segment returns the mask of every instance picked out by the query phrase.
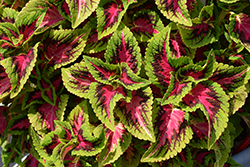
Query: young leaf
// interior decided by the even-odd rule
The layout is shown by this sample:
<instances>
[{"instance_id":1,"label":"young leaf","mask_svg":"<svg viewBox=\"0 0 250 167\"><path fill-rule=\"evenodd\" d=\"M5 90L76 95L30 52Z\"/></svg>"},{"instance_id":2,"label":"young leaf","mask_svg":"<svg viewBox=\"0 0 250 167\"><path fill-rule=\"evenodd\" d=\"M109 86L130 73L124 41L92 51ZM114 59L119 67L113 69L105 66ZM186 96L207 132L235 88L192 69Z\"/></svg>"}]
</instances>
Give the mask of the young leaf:
<instances>
[{"instance_id":1,"label":"young leaf","mask_svg":"<svg viewBox=\"0 0 250 167\"><path fill-rule=\"evenodd\" d=\"M119 78L120 72L119 66L118 65L108 64L110 63L105 63L101 60L96 58L92 58L87 56L84 56L84 59L86 63L86 67L87 66L89 71L94 78L98 81L103 84L107 84L112 85L112 83L111 81L117 78Z\"/></svg>"},{"instance_id":2,"label":"young leaf","mask_svg":"<svg viewBox=\"0 0 250 167\"><path fill-rule=\"evenodd\" d=\"M106 62L113 64L119 64L122 62L126 62L132 71L136 74L140 74L141 64L141 56L140 49L136 40L133 36L133 35L130 31L126 26L120 26L120 28L119 29L115 31L110 40L106 51L104 57L105 55Z\"/></svg>"},{"instance_id":3,"label":"young leaf","mask_svg":"<svg viewBox=\"0 0 250 167\"><path fill-rule=\"evenodd\" d=\"M106 126L113 131L115 130L114 119L113 111L116 105L116 102L125 97L126 96L124 91L125 91L123 87L117 87L115 88L109 85L105 85L95 82L93 82L90 86L90 90L89 92L90 96L89 96L92 107L97 116L105 126Z\"/></svg>"},{"instance_id":4,"label":"young leaf","mask_svg":"<svg viewBox=\"0 0 250 167\"><path fill-rule=\"evenodd\" d=\"M7 73L11 83L11 93L10 97L13 98L20 92L30 75L32 70L35 65L37 54L37 52L38 42L35 46L30 48L28 52L29 53L20 53L20 54L16 56L12 56L3 60L2 59L2 64L6 70L6 74Z\"/></svg>"},{"instance_id":5,"label":"young leaf","mask_svg":"<svg viewBox=\"0 0 250 167\"><path fill-rule=\"evenodd\" d=\"M144 87L150 84L151 83L147 80L143 78L141 78L132 72L126 63L122 62L121 65L121 74L120 79L119 77L116 81L122 85L127 89L132 90L136 90L140 88Z\"/></svg>"},{"instance_id":6,"label":"young leaf","mask_svg":"<svg viewBox=\"0 0 250 167\"><path fill-rule=\"evenodd\" d=\"M187 46L191 48L195 48L203 46L213 42L217 41L220 35L221 30L220 29L217 25L211 23L213 15L213 5L209 6L204 6L200 13L200 14L199 18L196 18L192 20L194 24L192 27L185 26L181 25L178 25L178 28L182 37L183 41Z\"/></svg>"},{"instance_id":7,"label":"young leaf","mask_svg":"<svg viewBox=\"0 0 250 167\"><path fill-rule=\"evenodd\" d=\"M171 72L171 78L169 86L167 90L162 99L162 105L173 104L178 104L182 99L192 88L192 82L182 82L181 84Z\"/></svg>"},{"instance_id":8,"label":"young leaf","mask_svg":"<svg viewBox=\"0 0 250 167\"><path fill-rule=\"evenodd\" d=\"M119 116L121 121L129 132L134 136L140 139L146 140L155 141L152 122L152 108L153 98L151 89L148 87L132 91L128 96L130 99L129 103L123 100L117 104L118 107L116 111L117 115Z\"/></svg>"},{"instance_id":9,"label":"young leaf","mask_svg":"<svg viewBox=\"0 0 250 167\"><path fill-rule=\"evenodd\" d=\"M154 162L158 161L167 160L173 157L182 151L182 150L190 140L192 137L193 131L192 133L191 127L188 126L186 121L184 117L185 115L184 111L180 109L176 108L175 108L171 105L166 105L162 106L158 106L154 108L153 114L154 126L156 138L156 142L152 143L151 144L151 145L142 157L142 162Z\"/></svg>"},{"instance_id":10,"label":"young leaf","mask_svg":"<svg viewBox=\"0 0 250 167\"><path fill-rule=\"evenodd\" d=\"M182 109L189 111L194 111L198 108L200 108L204 113L210 126L210 122L215 132L215 136L210 137L212 133L209 125L208 139L208 148L212 146L214 143L220 136L224 130L227 125L229 108L229 102L228 104L229 97L228 97L220 86L220 85L214 82L209 81L207 82L202 82L198 84L192 89L190 93L186 95L183 99L183 105ZM219 120L223 120L224 121L219 121Z\"/></svg>"},{"instance_id":11,"label":"young leaf","mask_svg":"<svg viewBox=\"0 0 250 167\"><path fill-rule=\"evenodd\" d=\"M164 26L158 14L153 11L149 10L142 10L138 12L133 16L133 26L131 29L131 31L137 40L142 42L146 42L154 36L154 35L159 33L164 27Z\"/></svg>"},{"instance_id":12,"label":"young leaf","mask_svg":"<svg viewBox=\"0 0 250 167\"><path fill-rule=\"evenodd\" d=\"M86 66L86 63L84 62L80 62L82 63L77 63L68 68L62 68L62 79L65 86L68 91L80 97L88 98L89 96L89 88L91 83L93 82L97 82L89 72L89 71Z\"/></svg>"},{"instance_id":13,"label":"young leaf","mask_svg":"<svg viewBox=\"0 0 250 167\"><path fill-rule=\"evenodd\" d=\"M101 0L66 0L67 3L70 11L70 15L72 20L71 19L72 24L72 28L74 29L80 24L87 18L95 11L100 1Z\"/></svg>"},{"instance_id":14,"label":"young leaf","mask_svg":"<svg viewBox=\"0 0 250 167\"><path fill-rule=\"evenodd\" d=\"M104 165L112 163L118 159L125 151L129 146L131 142L132 137L131 137L130 133L126 132L126 131L123 124L122 123L118 123L115 127L115 131L113 132L109 129L106 130L106 138L108 138L108 141L106 146L102 151L100 154L99 161L99 166L104 166Z\"/></svg>"},{"instance_id":15,"label":"young leaf","mask_svg":"<svg viewBox=\"0 0 250 167\"><path fill-rule=\"evenodd\" d=\"M206 80L212 75L214 71L215 57L213 56L211 56L212 51L211 51L208 56L207 60L201 61L196 64L191 64L187 65L182 68L179 69L176 73L177 73L177 77L179 81L184 82L188 81L192 81L196 83Z\"/></svg>"},{"instance_id":16,"label":"young leaf","mask_svg":"<svg viewBox=\"0 0 250 167\"><path fill-rule=\"evenodd\" d=\"M43 46L45 57L48 59L49 63L49 67L53 70L54 70L62 66L64 66L76 60L81 54L82 53L87 40L88 35L90 31L87 27L86 27L82 29L72 30L65 30L67 29L61 30L51 30L49 34L45 38L43 41Z\"/></svg>"},{"instance_id":17,"label":"young leaf","mask_svg":"<svg viewBox=\"0 0 250 167\"><path fill-rule=\"evenodd\" d=\"M156 0L156 2L155 2L158 8L165 17L166 17L172 21L182 24L186 25L187 26L192 26L192 22L190 18L190 15L188 10L190 10L188 7L190 6L186 5L194 0L173 0L169 1L165 0Z\"/></svg>"},{"instance_id":18,"label":"young leaf","mask_svg":"<svg viewBox=\"0 0 250 167\"><path fill-rule=\"evenodd\" d=\"M77 139L77 144L78 144L72 151L72 155L83 156L92 156L97 154L101 152L105 145L105 136L103 128L97 135L94 135L91 133L89 124L86 122L84 122L78 132Z\"/></svg>"}]
</instances>

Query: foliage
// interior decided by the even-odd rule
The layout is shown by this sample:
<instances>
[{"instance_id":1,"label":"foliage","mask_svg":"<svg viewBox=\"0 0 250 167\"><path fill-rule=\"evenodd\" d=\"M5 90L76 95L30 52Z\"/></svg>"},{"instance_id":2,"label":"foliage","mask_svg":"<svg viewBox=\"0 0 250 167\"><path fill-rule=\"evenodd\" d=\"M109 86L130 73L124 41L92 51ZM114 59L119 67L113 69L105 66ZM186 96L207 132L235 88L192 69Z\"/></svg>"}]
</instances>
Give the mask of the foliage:
<instances>
[{"instance_id":1,"label":"foliage","mask_svg":"<svg viewBox=\"0 0 250 167\"><path fill-rule=\"evenodd\" d=\"M199 0L62 0L3 0L0 7L0 100L2 105L0 109L0 144L3 149L2 158L5 167L14 162L24 166L80 166L89 167L93 166L118 167L129 166L133 167L140 166L166 167L175 166L193 167L206 166L237 166L230 154L235 139L239 133L235 133L235 128L240 128L231 116L249 116L246 100L249 92L250 36L250 19L249 0L208 0L204 6ZM28 153L28 157L22 162L23 155Z\"/></svg>"}]
</instances>

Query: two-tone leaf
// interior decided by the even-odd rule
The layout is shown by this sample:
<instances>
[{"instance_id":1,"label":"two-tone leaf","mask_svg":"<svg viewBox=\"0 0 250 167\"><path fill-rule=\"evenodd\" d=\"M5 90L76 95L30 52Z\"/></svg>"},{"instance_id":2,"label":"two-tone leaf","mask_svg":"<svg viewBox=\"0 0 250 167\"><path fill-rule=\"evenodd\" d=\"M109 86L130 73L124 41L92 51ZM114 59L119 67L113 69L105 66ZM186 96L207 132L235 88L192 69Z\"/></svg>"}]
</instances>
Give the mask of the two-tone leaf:
<instances>
[{"instance_id":1,"label":"two-tone leaf","mask_svg":"<svg viewBox=\"0 0 250 167\"><path fill-rule=\"evenodd\" d=\"M62 95L56 99L56 101L55 105L53 105L49 103L35 104L30 107L28 116L31 123L34 128L39 134L43 134L49 131L53 131L55 130L55 126L54 121L57 120L63 120L64 111L66 107L68 100L68 95Z\"/></svg>"},{"instance_id":2,"label":"two-tone leaf","mask_svg":"<svg viewBox=\"0 0 250 167\"><path fill-rule=\"evenodd\" d=\"M171 27L171 25L169 25L159 33L154 37L153 37L148 45L148 47L145 54L146 54L145 59L146 63L145 70L146 68L146 73L153 85L161 85L161 87L165 87L169 85L170 81L170 72L174 70L173 69L169 63L168 61L169 45L169 39Z\"/></svg>"},{"instance_id":3,"label":"two-tone leaf","mask_svg":"<svg viewBox=\"0 0 250 167\"><path fill-rule=\"evenodd\" d=\"M45 56L49 62L47 66L53 70L54 70L60 67L68 64L74 61L80 56L84 49L85 43L86 45L87 38L90 31L87 27L86 27L82 29L72 30L65 30L67 29L61 30L51 30L48 36L44 37L43 42L43 47Z\"/></svg>"},{"instance_id":4,"label":"two-tone leaf","mask_svg":"<svg viewBox=\"0 0 250 167\"><path fill-rule=\"evenodd\" d=\"M91 83L96 81L90 73L86 66L86 63L84 62L80 62L82 63L77 63L72 66L68 68L62 68L62 76L63 82L67 90L72 93L80 97L88 98L89 94L89 88Z\"/></svg>"},{"instance_id":5,"label":"two-tone leaf","mask_svg":"<svg viewBox=\"0 0 250 167\"><path fill-rule=\"evenodd\" d=\"M203 112L207 119L209 124L208 141L208 147L211 147L214 143L220 136L224 130L227 125L229 109L229 98L223 90L218 83L210 81L206 82L202 82L198 84L191 90L189 94L186 95L183 99L183 104L182 109L188 111L194 111L198 108L200 108ZM212 131L210 124L212 125L215 135L211 137ZM222 120L224 121L219 121Z\"/></svg>"},{"instance_id":6,"label":"two-tone leaf","mask_svg":"<svg viewBox=\"0 0 250 167\"><path fill-rule=\"evenodd\" d=\"M1 80L0 85L0 99L4 98L5 97L9 94L10 94L11 90L12 90L12 86L10 80L10 78L9 78L7 73L6 72L5 68L1 65L0 68L0 82ZM0 64L3 64L3 61L1 61Z\"/></svg>"},{"instance_id":7,"label":"two-tone leaf","mask_svg":"<svg viewBox=\"0 0 250 167\"><path fill-rule=\"evenodd\" d=\"M90 94L89 99L90 97L90 102L94 111L103 124L113 131L115 130L114 115L114 109L116 105L116 102L126 97L126 93L123 87L119 86L117 87L113 87L109 85L104 85L100 83L95 82L90 85L90 89L89 94Z\"/></svg>"},{"instance_id":8,"label":"two-tone leaf","mask_svg":"<svg viewBox=\"0 0 250 167\"><path fill-rule=\"evenodd\" d=\"M128 93L129 102L127 101L122 100L118 103L117 107L119 107L115 110L121 121L129 132L134 136L140 139L146 140L155 141L152 122L152 110L153 98L151 89L149 87L145 88L142 88Z\"/></svg>"},{"instance_id":9,"label":"two-tone leaf","mask_svg":"<svg viewBox=\"0 0 250 167\"><path fill-rule=\"evenodd\" d=\"M191 10L187 7L191 7L187 5L188 3L194 1L192 0L156 0L156 4L158 8L165 17L166 17L172 21L188 26L191 26L192 24L192 20L191 22L189 11L187 10Z\"/></svg>"},{"instance_id":10,"label":"two-tone leaf","mask_svg":"<svg viewBox=\"0 0 250 167\"><path fill-rule=\"evenodd\" d=\"M40 25L37 29L36 33L39 33L51 27L53 27L59 24L64 18L59 12L59 8L54 4L45 0L38 0L40 1L34 0L30 0L25 6L22 10L18 16L19 18L26 17L26 14L29 13L37 12L43 14L41 13L45 13L44 17Z\"/></svg>"},{"instance_id":11,"label":"two-tone leaf","mask_svg":"<svg viewBox=\"0 0 250 167\"><path fill-rule=\"evenodd\" d=\"M131 142L131 138L132 138L130 133L126 132L126 130L123 124L122 123L118 123L115 127L115 131L114 132L109 129L106 130L106 138L108 138L108 141L106 146L102 151L100 154L99 161L99 165L102 166L112 163L118 159L126 150L129 146Z\"/></svg>"},{"instance_id":12,"label":"two-tone leaf","mask_svg":"<svg viewBox=\"0 0 250 167\"><path fill-rule=\"evenodd\" d=\"M7 73L11 83L11 93L10 97L13 98L20 92L30 75L32 70L35 65L37 55L37 51L38 43L33 47L31 47L27 53L20 53L19 55L15 55L5 59L1 61L3 66L6 70L5 72Z\"/></svg>"},{"instance_id":13,"label":"two-tone leaf","mask_svg":"<svg viewBox=\"0 0 250 167\"><path fill-rule=\"evenodd\" d=\"M195 48L203 46L213 42L217 41L220 35L220 29L218 26L211 23L213 15L213 5L209 6L204 6L200 13L199 18L196 18L192 20L192 21L194 25L189 27L188 26L178 25L178 28L182 37L183 41L187 46L191 48Z\"/></svg>"},{"instance_id":14,"label":"two-tone leaf","mask_svg":"<svg viewBox=\"0 0 250 167\"><path fill-rule=\"evenodd\" d=\"M111 36L111 34L107 36L103 37L102 38L98 40L97 24L97 20L94 18L92 19L88 22L88 24L91 28L91 33L90 31L89 37L86 43L85 50L84 48L84 53L96 53L106 50L108 43L109 40Z\"/></svg>"},{"instance_id":15,"label":"two-tone leaf","mask_svg":"<svg viewBox=\"0 0 250 167\"><path fill-rule=\"evenodd\" d=\"M141 64L141 56L140 49L136 40L130 30L125 26L121 26L115 32L112 36L108 44L107 51L106 49L105 56L106 62L113 64L119 64L122 62L126 62L132 71L136 74L140 74Z\"/></svg>"},{"instance_id":16,"label":"two-tone leaf","mask_svg":"<svg viewBox=\"0 0 250 167\"><path fill-rule=\"evenodd\" d=\"M133 16L133 26L131 29L131 31L135 37L138 41L146 42L154 36L154 35L159 33L164 27L162 22L158 14L157 15L154 11L148 10L142 10L138 12Z\"/></svg>"},{"instance_id":17,"label":"two-tone leaf","mask_svg":"<svg viewBox=\"0 0 250 167\"><path fill-rule=\"evenodd\" d=\"M192 137L193 131L192 133L191 127L187 125L187 121L185 118L185 113L182 109L176 108L170 104L171 105L167 105L161 106L156 104L153 113L154 127L156 139L156 142L152 143L151 144L147 151L146 151L142 157L142 161L145 162L149 162L164 161L169 159L173 157L182 151L182 150L190 140Z\"/></svg>"},{"instance_id":18,"label":"two-tone leaf","mask_svg":"<svg viewBox=\"0 0 250 167\"><path fill-rule=\"evenodd\" d=\"M182 99L192 88L192 82L182 82L181 84L171 72L171 77L169 86L167 90L162 99L162 105L171 104L178 104Z\"/></svg>"},{"instance_id":19,"label":"two-tone leaf","mask_svg":"<svg viewBox=\"0 0 250 167\"><path fill-rule=\"evenodd\" d=\"M70 14L72 21L71 19L72 24L72 28L75 28L80 24L94 12L98 5L100 1L101 0L66 0L67 3L69 8Z\"/></svg>"},{"instance_id":20,"label":"two-tone leaf","mask_svg":"<svg viewBox=\"0 0 250 167\"><path fill-rule=\"evenodd\" d=\"M19 135L23 133L27 132L28 128L29 128L30 124L29 120L26 114L20 114L22 115L18 115L11 118L10 119L6 128L7 130L4 132L12 134L13 135Z\"/></svg>"},{"instance_id":21,"label":"two-tone leaf","mask_svg":"<svg viewBox=\"0 0 250 167\"><path fill-rule=\"evenodd\" d=\"M129 5L133 3L133 1L131 0L130 1L124 0L109 0L107 1L102 1L100 2L96 11L97 15L97 23L98 39L100 39L114 32L118 27L122 19L122 18L126 11Z\"/></svg>"},{"instance_id":22,"label":"two-tone leaf","mask_svg":"<svg viewBox=\"0 0 250 167\"><path fill-rule=\"evenodd\" d=\"M208 79L211 80L220 84L223 89L226 93L232 92L236 89L244 84L248 81L248 73L249 69L248 66L245 65L237 67L227 65L220 63L216 63L215 68L213 75Z\"/></svg>"}]
</instances>

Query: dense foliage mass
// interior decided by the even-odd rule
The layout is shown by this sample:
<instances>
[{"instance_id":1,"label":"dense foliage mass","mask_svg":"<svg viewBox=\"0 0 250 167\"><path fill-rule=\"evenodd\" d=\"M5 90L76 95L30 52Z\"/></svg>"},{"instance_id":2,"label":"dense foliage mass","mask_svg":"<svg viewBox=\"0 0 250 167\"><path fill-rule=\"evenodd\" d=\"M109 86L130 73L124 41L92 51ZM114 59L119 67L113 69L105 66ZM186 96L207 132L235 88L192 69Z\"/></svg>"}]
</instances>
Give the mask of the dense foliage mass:
<instances>
[{"instance_id":1,"label":"dense foliage mass","mask_svg":"<svg viewBox=\"0 0 250 167\"><path fill-rule=\"evenodd\" d=\"M235 166L239 166L230 156L231 149L240 130L231 117L238 114L248 114L240 111L244 105L249 93L250 33L250 9L248 0L221 0L207 1L205 5L198 0L56 0L2 0L0 11L0 97L2 104L0 108L0 142L3 149L2 156L3 163L7 166L14 162L26 167L44 166L127 167L145 166L164 167ZM22 162L22 156L29 153L27 158Z\"/></svg>"}]
</instances>

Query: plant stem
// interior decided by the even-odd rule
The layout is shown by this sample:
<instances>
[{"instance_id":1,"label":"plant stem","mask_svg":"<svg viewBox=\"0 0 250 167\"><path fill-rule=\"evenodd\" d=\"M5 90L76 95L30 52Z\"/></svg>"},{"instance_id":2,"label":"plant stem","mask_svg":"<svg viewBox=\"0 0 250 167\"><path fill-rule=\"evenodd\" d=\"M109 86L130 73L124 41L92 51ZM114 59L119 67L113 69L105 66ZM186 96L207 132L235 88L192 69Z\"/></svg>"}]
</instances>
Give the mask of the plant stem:
<instances>
[{"instance_id":1,"label":"plant stem","mask_svg":"<svg viewBox=\"0 0 250 167\"><path fill-rule=\"evenodd\" d=\"M229 12L224 10L222 10L217 20L216 24L219 26L220 26L225 17Z\"/></svg>"}]
</instances>

